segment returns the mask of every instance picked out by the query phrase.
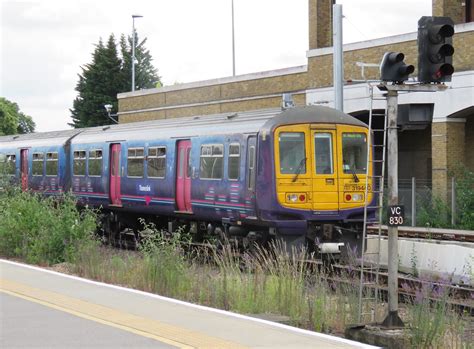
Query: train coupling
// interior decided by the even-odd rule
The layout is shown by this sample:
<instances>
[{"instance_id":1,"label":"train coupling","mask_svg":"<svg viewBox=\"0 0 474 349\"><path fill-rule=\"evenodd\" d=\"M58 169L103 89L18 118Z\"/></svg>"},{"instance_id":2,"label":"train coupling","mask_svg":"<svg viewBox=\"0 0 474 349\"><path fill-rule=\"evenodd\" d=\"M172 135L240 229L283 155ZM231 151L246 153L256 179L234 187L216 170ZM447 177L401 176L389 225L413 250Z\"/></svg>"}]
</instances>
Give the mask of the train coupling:
<instances>
[{"instance_id":1,"label":"train coupling","mask_svg":"<svg viewBox=\"0 0 474 349\"><path fill-rule=\"evenodd\" d=\"M317 245L318 253L323 254L338 254L342 252L341 249L346 245L342 242L322 242Z\"/></svg>"}]
</instances>

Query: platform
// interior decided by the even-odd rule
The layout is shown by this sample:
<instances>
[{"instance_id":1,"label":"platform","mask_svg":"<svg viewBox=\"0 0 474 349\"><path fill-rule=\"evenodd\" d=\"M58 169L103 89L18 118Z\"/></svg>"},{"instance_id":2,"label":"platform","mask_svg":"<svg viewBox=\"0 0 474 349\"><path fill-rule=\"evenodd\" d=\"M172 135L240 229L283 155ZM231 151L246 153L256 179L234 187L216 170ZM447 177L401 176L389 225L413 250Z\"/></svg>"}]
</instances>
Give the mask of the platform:
<instances>
[{"instance_id":1,"label":"platform","mask_svg":"<svg viewBox=\"0 0 474 349\"><path fill-rule=\"evenodd\" d=\"M352 341L224 311L175 300L144 292L88 280L10 261L0 260L0 347L143 347L174 348L354 348L376 348L372 346Z\"/></svg>"}]
</instances>

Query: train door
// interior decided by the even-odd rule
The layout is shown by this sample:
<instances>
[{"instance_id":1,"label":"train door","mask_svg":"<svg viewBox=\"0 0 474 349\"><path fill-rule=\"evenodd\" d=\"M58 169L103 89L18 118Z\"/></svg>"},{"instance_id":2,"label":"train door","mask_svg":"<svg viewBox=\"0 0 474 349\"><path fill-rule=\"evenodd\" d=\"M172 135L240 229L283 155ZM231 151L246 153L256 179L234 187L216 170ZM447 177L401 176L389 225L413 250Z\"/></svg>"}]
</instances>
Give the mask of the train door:
<instances>
[{"instance_id":1,"label":"train door","mask_svg":"<svg viewBox=\"0 0 474 349\"><path fill-rule=\"evenodd\" d=\"M313 154L312 183L312 199L313 210L322 211L339 211L339 187L337 151L336 132L336 128L332 129L328 127L323 129L320 128L311 130L311 154Z\"/></svg>"},{"instance_id":2,"label":"train door","mask_svg":"<svg viewBox=\"0 0 474 349\"><path fill-rule=\"evenodd\" d=\"M191 159L191 140L179 140L177 146L178 151L177 155L176 184L176 202L178 211L192 213L191 198L191 165L190 167Z\"/></svg>"},{"instance_id":3,"label":"train door","mask_svg":"<svg viewBox=\"0 0 474 349\"><path fill-rule=\"evenodd\" d=\"M256 167L256 136L248 136L247 147L247 188L248 194L253 198L255 194L255 189Z\"/></svg>"},{"instance_id":4,"label":"train door","mask_svg":"<svg viewBox=\"0 0 474 349\"><path fill-rule=\"evenodd\" d=\"M21 149L20 165L21 181L21 185L22 191L26 191L28 188L28 149Z\"/></svg>"},{"instance_id":5,"label":"train door","mask_svg":"<svg viewBox=\"0 0 474 349\"><path fill-rule=\"evenodd\" d=\"M121 148L121 144L111 144L110 149L110 167L109 165L110 172L109 179L110 177L109 183L110 187L109 189L110 201L112 205L121 206L121 191L120 189L121 185L120 162Z\"/></svg>"}]
</instances>

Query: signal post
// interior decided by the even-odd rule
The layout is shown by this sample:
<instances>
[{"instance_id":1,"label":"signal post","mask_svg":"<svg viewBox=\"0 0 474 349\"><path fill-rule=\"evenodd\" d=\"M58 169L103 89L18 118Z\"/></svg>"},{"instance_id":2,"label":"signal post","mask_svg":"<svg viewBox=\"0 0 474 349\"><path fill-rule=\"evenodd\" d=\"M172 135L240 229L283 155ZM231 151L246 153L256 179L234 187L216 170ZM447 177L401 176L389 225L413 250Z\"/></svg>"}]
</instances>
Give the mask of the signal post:
<instances>
[{"instance_id":1,"label":"signal post","mask_svg":"<svg viewBox=\"0 0 474 349\"><path fill-rule=\"evenodd\" d=\"M410 74L414 72L414 66L404 64L404 53L394 52L386 52L380 65L382 83L377 87L381 90L387 91L387 167L389 216L388 239L388 313L382 324L383 327L390 328L404 327L404 325L398 314L398 225L403 225L403 207L398 206L398 141L397 126L398 104L398 92L435 92L447 90L447 86L442 83L450 80L453 73L452 58L454 51L452 44L452 37L454 33L453 21L447 17L424 17L420 19L418 23L418 82L406 84L404 83Z\"/></svg>"}]
</instances>

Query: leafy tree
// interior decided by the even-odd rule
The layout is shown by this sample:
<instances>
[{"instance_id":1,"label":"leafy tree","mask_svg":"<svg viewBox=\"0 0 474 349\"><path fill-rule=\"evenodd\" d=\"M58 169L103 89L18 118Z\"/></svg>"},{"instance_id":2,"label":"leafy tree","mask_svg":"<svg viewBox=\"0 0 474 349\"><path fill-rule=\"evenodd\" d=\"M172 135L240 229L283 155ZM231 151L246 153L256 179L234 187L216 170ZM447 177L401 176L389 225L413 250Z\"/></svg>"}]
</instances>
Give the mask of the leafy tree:
<instances>
[{"instance_id":1,"label":"leafy tree","mask_svg":"<svg viewBox=\"0 0 474 349\"><path fill-rule=\"evenodd\" d=\"M36 126L32 118L19 110L19 106L15 103L8 100L6 98L0 97L0 135L4 135L29 133L34 132L35 126Z\"/></svg>"},{"instance_id":2,"label":"leafy tree","mask_svg":"<svg viewBox=\"0 0 474 349\"><path fill-rule=\"evenodd\" d=\"M120 41L120 57L113 34L111 34L105 47L100 39L92 56L92 62L83 66L76 88L78 95L74 101L71 111L73 121L70 125L77 128L110 124L114 122L108 118L104 105L109 104L113 106L111 113L116 113L118 103L116 94L131 90L132 38L122 35ZM146 38L139 42L136 35L136 46L135 55L136 59L135 70L136 89L153 88L160 80L156 69L152 64L152 57L149 51L145 48Z\"/></svg>"}]
</instances>

